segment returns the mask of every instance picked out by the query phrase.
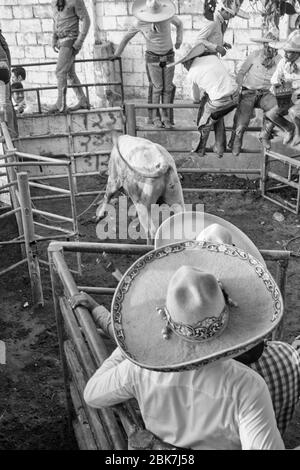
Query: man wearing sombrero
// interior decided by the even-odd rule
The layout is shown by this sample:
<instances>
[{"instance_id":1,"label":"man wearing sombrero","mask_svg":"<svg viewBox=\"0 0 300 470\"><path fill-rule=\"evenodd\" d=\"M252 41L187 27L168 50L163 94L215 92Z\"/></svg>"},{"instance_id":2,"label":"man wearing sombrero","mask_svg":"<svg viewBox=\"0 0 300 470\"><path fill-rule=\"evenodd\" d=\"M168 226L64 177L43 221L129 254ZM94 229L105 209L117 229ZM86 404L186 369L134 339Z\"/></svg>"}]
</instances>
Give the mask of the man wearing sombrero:
<instances>
[{"instance_id":1,"label":"man wearing sombrero","mask_svg":"<svg viewBox=\"0 0 300 470\"><path fill-rule=\"evenodd\" d=\"M271 84L275 87L282 86L290 87L293 93L291 101L287 100L279 105L274 106L271 110L266 113L267 122L262 137L265 148L270 148L270 142L274 126L277 126L285 132L283 143L297 145L300 143L300 30L295 30L289 36L285 43L270 43L271 47L284 50L285 54L278 64L275 72L271 80ZM291 121L285 118L289 114Z\"/></svg>"},{"instance_id":2,"label":"man wearing sombrero","mask_svg":"<svg viewBox=\"0 0 300 470\"><path fill-rule=\"evenodd\" d=\"M300 398L300 336L293 341L292 345L282 341L266 340L262 342L235 359L252 368L264 379L270 392L278 428L282 436L283 436L293 418L295 410ZM163 222L158 229L155 238L155 248L157 249L170 244L189 239L238 247L249 253L265 266L265 262L260 252L248 236L237 227L224 219L208 213L196 212L184 212L170 217Z\"/></svg>"},{"instance_id":3,"label":"man wearing sombrero","mask_svg":"<svg viewBox=\"0 0 300 470\"><path fill-rule=\"evenodd\" d=\"M189 241L161 248L147 254L134 263L119 283L112 304L112 326L118 347L89 380L84 391L84 398L88 405L96 408L114 405L134 397L137 399L146 428L165 442L177 447L193 449L284 449L284 445L277 427L270 394L264 381L255 371L231 359L250 349L273 331L281 320L283 309L282 299L278 287L264 265L247 253L237 248L203 242ZM104 322L104 328L109 329L109 324Z\"/></svg>"},{"instance_id":4,"label":"man wearing sombrero","mask_svg":"<svg viewBox=\"0 0 300 470\"><path fill-rule=\"evenodd\" d=\"M174 87L173 83L174 73L174 69L165 67L169 63L174 62L174 55L173 44L171 34L171 25L174 25L176 29L176 37L175 48L177 49L181 46L182 40L183 28L181 20L175 15L176 11L174 3L170 0L135 0L132 9L132 13L137 19L136 23L130 28L115 51L115 56L120 56L128 43L138 32L142 33L146 40L146 50L145 54L146 68L150 86L152 90L148 100L154 104L162 103L167 104L173 103L174 97ZM161 110L162 119L157 109L153 110L153 122L154 126L160 128L164 127L168 128L172 127L169 110L165 108Z\"/></svg>"},{"instance_id":5,"label":"man wearing sombrero","mask_svg":"<svg viewBox=\"0 0 300 470\"><path fill-rule=\"evenodd\" d=\"M244 133L248 126L255 108L262 109L265 113L278 104L275 97L270 90L272 77L281 58L276 48L270 48L270 43L275 41L279 38L275 31L269 31L264 33L261 38L252 38L251 41L263 44L263 49L256 50L250 54L241 66L236 79L241 90L239 104L234 117L234 122L232 134L228 145L234 156L238 156L242 147Z\"/></svg>"}]
</instances>

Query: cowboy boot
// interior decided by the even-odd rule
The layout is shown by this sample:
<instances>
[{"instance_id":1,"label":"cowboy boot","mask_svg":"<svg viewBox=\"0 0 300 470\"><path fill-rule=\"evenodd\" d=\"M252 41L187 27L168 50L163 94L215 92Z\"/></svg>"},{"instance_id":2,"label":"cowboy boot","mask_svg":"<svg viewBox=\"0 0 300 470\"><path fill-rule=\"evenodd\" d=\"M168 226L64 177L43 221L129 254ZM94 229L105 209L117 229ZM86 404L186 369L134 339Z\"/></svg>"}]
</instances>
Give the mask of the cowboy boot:
<instances>
[{"instance_id":1,"label":"cowboy boot","mask_svg":"<svg viewBox=\"0 0 300 470\"><path fill-rule=\"evenodd\" d=\"M223 117L216 122L214 124L215 139L215 143L213 149L213 150L217 155L218 158L222 158L225 150L226 148L226 133L225 128L224 121Z\"/></svg>"},{"instance_id":2,"label":"cowboy boot","mask_svg":"<svg viewBox=\"0 0 300 470\"><path fill-rule=\"evenodd\" d=\"M53 105L49 107L48 112L49 113L63 113L65 112L67 108L66 101L67 87L62 85L58 83L58 95L57 102Z\"/></svg>"},{"instance_id":3,"label":"cowboy boot","mask_svg":"<svg viewBox=\"0 0 300 470\"><path fill-rule=\"evenodd\" d=\"M243 128L237 128L235 137L232 148L232 154L235 156L239 156L239 155L241 151L245 129Z\"/></svg>"},{"instance_id":4,"label":"cowboy boot","mask_svg":"<svg viewBox=\"0 0 300 470\"><path fill-rule=\"evenodd\" d=\"M271 109L271 111L267 113L266 118L274 125L280 128L285 134L284 133L283 144L285 145L289 144L293 139L295 131L295 125L280 114L278 112L274 114L273 114Z\"/></svg>"},{"instance_id":5,"label":"cowboy boot","mask_svg":"<svg viewBox=\"0 0 300 470\"><path fill-rule=\"evenodd\" d=\"M295 130L295 136L292 145L295 146L299 145L300 143L300 118L296 117L294 118Z\"/></svg>"},{"instance_id":6,"label":"cowboy boot","mask_svg":"<svg viewBox=\"0 0 300 470\"><path fill-rule=\"evenodd\" d=\"M275 125L275 124L267 119L266 118L265 123L263 129L262 129L260 134L259 139L263 146L265 150L270 150L271 146L271 140L273 136L273 132Z\"/></svg>"},{"instance_id":7,"label":"cowboy boot","mask_svg":"<svg viewBox=\"0 0 300 470\"><path fill-rule=\"evenodd\" d=\"M197 154L201 157L205 157L206 150L206 146L210 132L212 127L212 123L202 126L202 128L199 128L200 138L199 142L197 146L192 152L195 153L199 153Z\"/></svg>"}]
</instances>

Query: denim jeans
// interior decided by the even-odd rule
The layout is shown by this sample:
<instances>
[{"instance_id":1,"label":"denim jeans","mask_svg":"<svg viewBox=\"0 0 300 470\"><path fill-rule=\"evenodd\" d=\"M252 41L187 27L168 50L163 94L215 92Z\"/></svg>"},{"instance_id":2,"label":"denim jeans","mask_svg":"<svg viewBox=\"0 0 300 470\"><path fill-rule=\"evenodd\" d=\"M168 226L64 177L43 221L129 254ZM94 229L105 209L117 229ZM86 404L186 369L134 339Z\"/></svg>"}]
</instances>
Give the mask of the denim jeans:
<instances>
[{"instance_id":1,"label":"denim jeans","mask_svg":"<svg viewBox=\"0 0 300 470\"><path fill-rule=\"evenodd\" d=\"M255 108L260 108L265 112L270 111L273 107L277 105L277 101L274 95L267 90L250 90L246 89L248 90L243 90L240 99L237 110L234 117L234 130L236 130L237 134L242 133L248 126Z\"/></svg>"},{"instance_id":2,"label":"denim jeans","mask_svg":"<svg viewBox=\"0 0 300 470\"><path fill-rule=\"evenodd\" d=\"M68 41L68 45L64 45L64 42L59 48L59 53L56 68L56 73L58 85L59 88L63 88L67 86L68 79L72 86L81 84L79 79L75 72L75 63L74 63L76 55L72 46L75 41L75 38L74 41ZM79 100L85 96L81 88L79 87L74 87L73 90Z\"/></svg>"},{"instance_id":3,"label":"denim jeans","mask_svg":"<svg viewBox=\"0 0 300 470\"><path fill-rule=\"evenodd\" d=\"M168 68L157 63L150 63L146 62L147 73L149 81L152 85L152 104L159 104L162 98L162 104L168 104L172 102L173 85L173 81L175 69L176 68L172 67ZM169 119L169 113L167 109L162 109L162 119ZM154 109L154 116L155 118L158 112Z\"/></svg>"}]
</instances>

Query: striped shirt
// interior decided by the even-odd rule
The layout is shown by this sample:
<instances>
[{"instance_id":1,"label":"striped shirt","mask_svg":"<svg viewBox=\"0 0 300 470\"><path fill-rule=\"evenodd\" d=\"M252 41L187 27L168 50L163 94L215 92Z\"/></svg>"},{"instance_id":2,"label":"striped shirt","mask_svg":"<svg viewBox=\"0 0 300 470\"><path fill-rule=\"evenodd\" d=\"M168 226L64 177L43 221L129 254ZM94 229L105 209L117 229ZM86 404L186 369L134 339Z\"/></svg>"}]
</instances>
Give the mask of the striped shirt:
<instances>
[{"instance_id":1,"label":"striped shirt","mask_svg":"<svg viewBox=\"0 0 300 470\"><path fill-rule=\"evenodd\" d=\"M267 342L263 353L259 360L249 366L261 375L264 379L269 389L273 404L278 428L283 436L292 418L297 403L300 397L300 355L298 351L289 344L277 341Z\"/></svg>"}]
</instances>

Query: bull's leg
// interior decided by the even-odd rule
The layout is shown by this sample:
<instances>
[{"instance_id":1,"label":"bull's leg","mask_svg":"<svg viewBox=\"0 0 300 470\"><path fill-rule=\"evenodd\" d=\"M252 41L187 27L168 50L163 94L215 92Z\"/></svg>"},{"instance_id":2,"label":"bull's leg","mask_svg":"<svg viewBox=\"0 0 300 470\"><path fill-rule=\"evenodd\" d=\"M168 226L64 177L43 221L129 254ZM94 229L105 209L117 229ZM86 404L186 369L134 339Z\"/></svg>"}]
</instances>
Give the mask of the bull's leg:
<instances>
[{"instance_id":1,"label":"bull's leg","mask_svg":"<svg viewBox=\"0 0 300 470\"><path fill-rule=\"evenodd\" d=\"M156 228L151 218L151 205L147 206L141 203L137 204L135 204L139 220L146 234L147 240L147 244L152 246L156 231Z\"/></svg>"},{"instance_id":2,"label":"bull's leg","mask_svg":"<svg viewBox=\"0 0 300 470\"><path fill-rule=\"evenodd\" d=\"M121 187L119 181L108 181L105 194L103 200L100 202L98 207L96 211L96 223L97 223L104 218L107 206L114 195L118 192Z\"/></svg>"}]
</instances>

